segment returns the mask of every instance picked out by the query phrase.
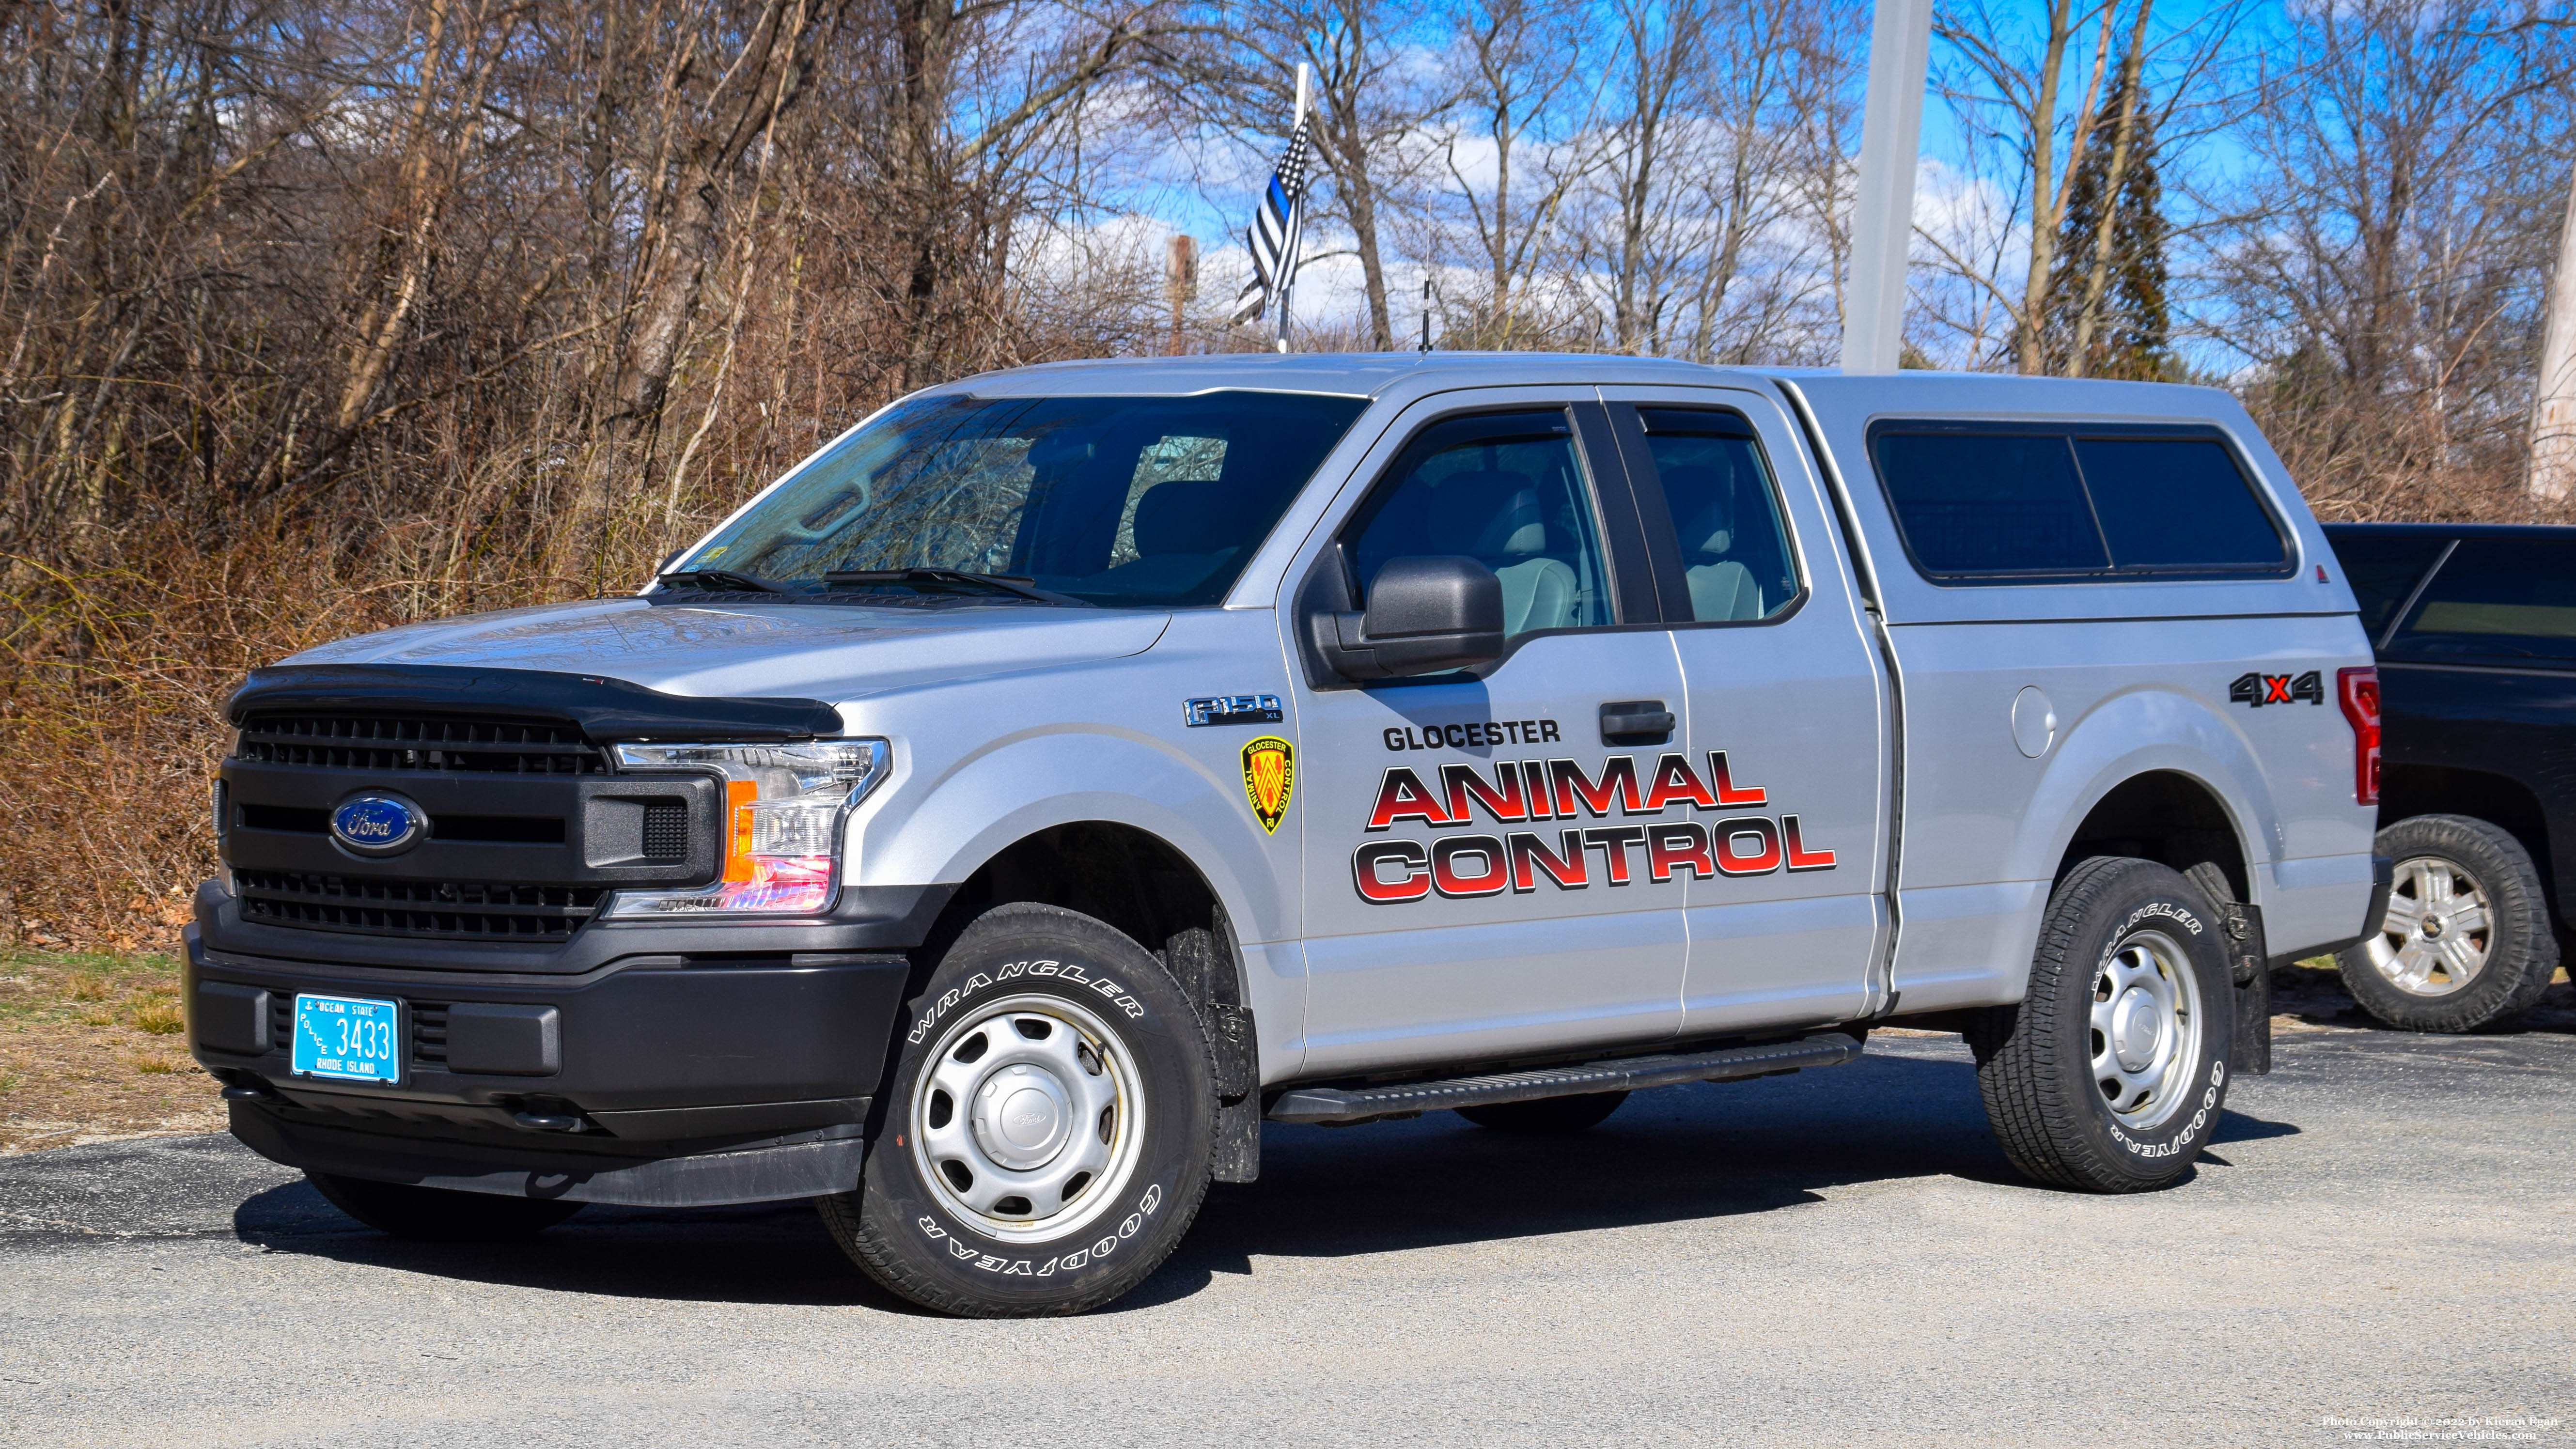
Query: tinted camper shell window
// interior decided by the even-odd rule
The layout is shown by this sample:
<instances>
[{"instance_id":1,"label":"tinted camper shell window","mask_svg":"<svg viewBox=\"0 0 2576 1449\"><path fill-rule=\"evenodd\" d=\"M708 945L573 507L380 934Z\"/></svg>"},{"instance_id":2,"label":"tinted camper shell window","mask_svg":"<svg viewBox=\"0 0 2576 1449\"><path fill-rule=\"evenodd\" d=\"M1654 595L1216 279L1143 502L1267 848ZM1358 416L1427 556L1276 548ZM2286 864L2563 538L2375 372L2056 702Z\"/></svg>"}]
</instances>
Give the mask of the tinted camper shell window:
<instances>
[{"instance_id":1,"label":"tinted camper shell window","mask_svg":"<svg viewBox=\"0 0 2576 1449\"><path fill-rule=\"evenodd\" d=\"M2286 576L2294 569L2290 535L2264 503L2226 436L2214 427L2182 426L1885 421L1869 429L1870 456L1907 553L1925 579L1940 585L2063 583Z\"/></svg>"}]
</instances>

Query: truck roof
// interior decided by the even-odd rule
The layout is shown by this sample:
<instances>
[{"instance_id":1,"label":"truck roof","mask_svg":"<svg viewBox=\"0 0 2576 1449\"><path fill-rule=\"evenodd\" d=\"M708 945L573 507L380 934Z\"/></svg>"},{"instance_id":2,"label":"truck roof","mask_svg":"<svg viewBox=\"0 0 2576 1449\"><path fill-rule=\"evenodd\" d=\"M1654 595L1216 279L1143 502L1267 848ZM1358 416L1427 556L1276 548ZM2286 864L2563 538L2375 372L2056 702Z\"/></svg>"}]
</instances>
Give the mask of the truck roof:
<instances>
[{"instance_id":1,"label":"truck roof","mask_svg":"<svg viewBox=\"0 0 2576 1449\"><path fill-rule=\"evenodd\" d=\"M1101 390L1117 393L1174 394L1245 388L1375 397L1396 386L1431 377L1460 382L1563 381L1569 362L1579 360L1586 375L1609 381L1706 384L1716 375L1731 374L1739 381L1758 381L1770 374L1739 369L1720 369L1671 359L1522 352L1431 352L1369 353L1248 353L1156 358L1086 359L1041 364L969 376L936 390L986 395Z\"/></svg>"},{"instance_id":2,"label":"truck roof","mask_svg":"<svg viewBox=\"0 0 2576 1449\"><path fill-rule=\"evenodd\" d=\"M2401 536L2567 540L2576 539L2576 526L2506 523L2374 522L2327 522L2321 525L2329 538L2348 536Z\"/></svg>"},{"instance_id":3,"label":"truck roof","mask_svg":"<svg viewBox=\"0 0 2576 1449\"><path fill-rule=\"evenodd\" d=\"M1371 353L1246 353L1157 358L1085 359L1040 364L973 375L928 390L981 396L1062 395L1078 392L1118 395L1179 395L1227 389L1307 392L1373 398L1401 386L1422 387L1565 383L1570 380L1607 385L1746 386L1765 389L1776 381L1842 382L1847 375L1835 368L1720 367L1666 358L1539 352L1434 351ZM1973 389L1981 408L2046 412L2092 407L2123 414L2139 414L2142 397L2166 400L2146 410L2204 414L2207 402L2192 397L2212 390L2174 385L1917 370L1867 376L1873 401L1922 390L1942 393L1941 406L1957 407L1962 389Z\"/></svg>"}]
</instances>

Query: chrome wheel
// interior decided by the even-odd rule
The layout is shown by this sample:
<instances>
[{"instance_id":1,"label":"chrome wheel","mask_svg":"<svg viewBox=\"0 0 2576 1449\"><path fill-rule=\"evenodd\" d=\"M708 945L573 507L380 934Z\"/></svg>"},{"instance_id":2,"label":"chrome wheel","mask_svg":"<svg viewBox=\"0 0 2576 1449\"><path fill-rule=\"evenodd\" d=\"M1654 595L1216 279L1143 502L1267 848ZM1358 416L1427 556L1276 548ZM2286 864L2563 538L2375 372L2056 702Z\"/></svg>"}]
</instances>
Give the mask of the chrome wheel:
<instances>
[{"instance_id":1,"label":"chrome wheel","mask_svg":"<svg viewBox=\"0 0 2576 1449\"><path fill-rule=\"evenodd\" d=\"M2447 996L2466 987L2486 967L2492 936L2491 900L2480 882L2453 861L2431 855L2405 859L2397 865L2382 932L2363 944L2368 963L2393 985L2414 996Z\"/></svg>"},{"instance_id":2,"label":"chrome wheel","mask_svg":"<svg viewBox=\"0 0 2576 1449\"><path fill-rule=\"evenodd\" d=\"M1061 998L1032 995L994 1003L947 1030L921 1068L910 1097L909 1137L922 1177L948 1210L990 1236L1007 1241L1051 1239L1076 1230L1114 1201L1137 1157L1144 1109L1136 1078L1105 1024L1086 1010Z\"/></svg>"},{"instance_id":3,"label":"chrome wheel","mask_svg":"<svg viewBox=\"0 0 2576 1449\"><path fill-rule=\"evenodd\" d=\"M2111 1110L2123 1127L2144 1131L2159 1126L2181 1107L2198 1069L2203 1021L2199 990L2187 953L2171 938L2158 931L2140 931L2122 940L2097 971L2090 1010L2092 1073Z\"/></svg>"}]
</instances>

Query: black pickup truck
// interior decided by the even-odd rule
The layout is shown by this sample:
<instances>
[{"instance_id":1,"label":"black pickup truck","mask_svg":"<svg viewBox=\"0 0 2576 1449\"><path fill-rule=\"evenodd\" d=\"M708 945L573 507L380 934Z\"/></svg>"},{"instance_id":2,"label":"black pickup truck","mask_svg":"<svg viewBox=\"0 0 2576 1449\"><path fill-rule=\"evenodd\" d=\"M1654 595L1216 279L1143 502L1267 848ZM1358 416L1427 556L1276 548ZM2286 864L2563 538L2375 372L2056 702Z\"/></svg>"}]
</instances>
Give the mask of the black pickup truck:
<instances>
[{"instance_id":1,"label":"black pickup truck","mask_svg":"<svg viewBox=\"0 0 2576 1449\"><path fill-rule=\"evenodd\" d=\"M2345 569L2379 662L2383 752L2377 852L2395 861L2395 883L2382 931L2340 953L2342 976L2361 1007L2388 1026L2460 1033L2505 1024L2531 1007L2549 986L2576 911L2576 527L2345 523L2324 528Z\"/></svg>"}]
</instances>

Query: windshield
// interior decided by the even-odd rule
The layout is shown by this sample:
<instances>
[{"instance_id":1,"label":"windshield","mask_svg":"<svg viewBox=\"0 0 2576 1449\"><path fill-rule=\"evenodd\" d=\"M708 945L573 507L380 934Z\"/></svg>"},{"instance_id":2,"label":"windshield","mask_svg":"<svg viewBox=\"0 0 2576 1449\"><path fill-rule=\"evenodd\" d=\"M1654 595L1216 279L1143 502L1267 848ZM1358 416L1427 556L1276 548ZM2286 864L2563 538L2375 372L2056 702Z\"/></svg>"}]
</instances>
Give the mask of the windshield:
<instances>
[{"instance_id":1,"label":"windshield","mask_svg":"<svg viewBox=\"0 0 2576 1449\"><path fill-rule=\"evenodd\" d=\"M1368 404L1357 398L1235 391L1184 397L997 399L949 396L909 401L841 441L666 573L664 593L777 588L790 598L897 590L920 595L976 594L979 602L1057 599L1104 605L1197 605L1218 603L1321 460ZM982 584L966 575L1006 576L1022 587Z\"/></svg>"}]
</instances>

